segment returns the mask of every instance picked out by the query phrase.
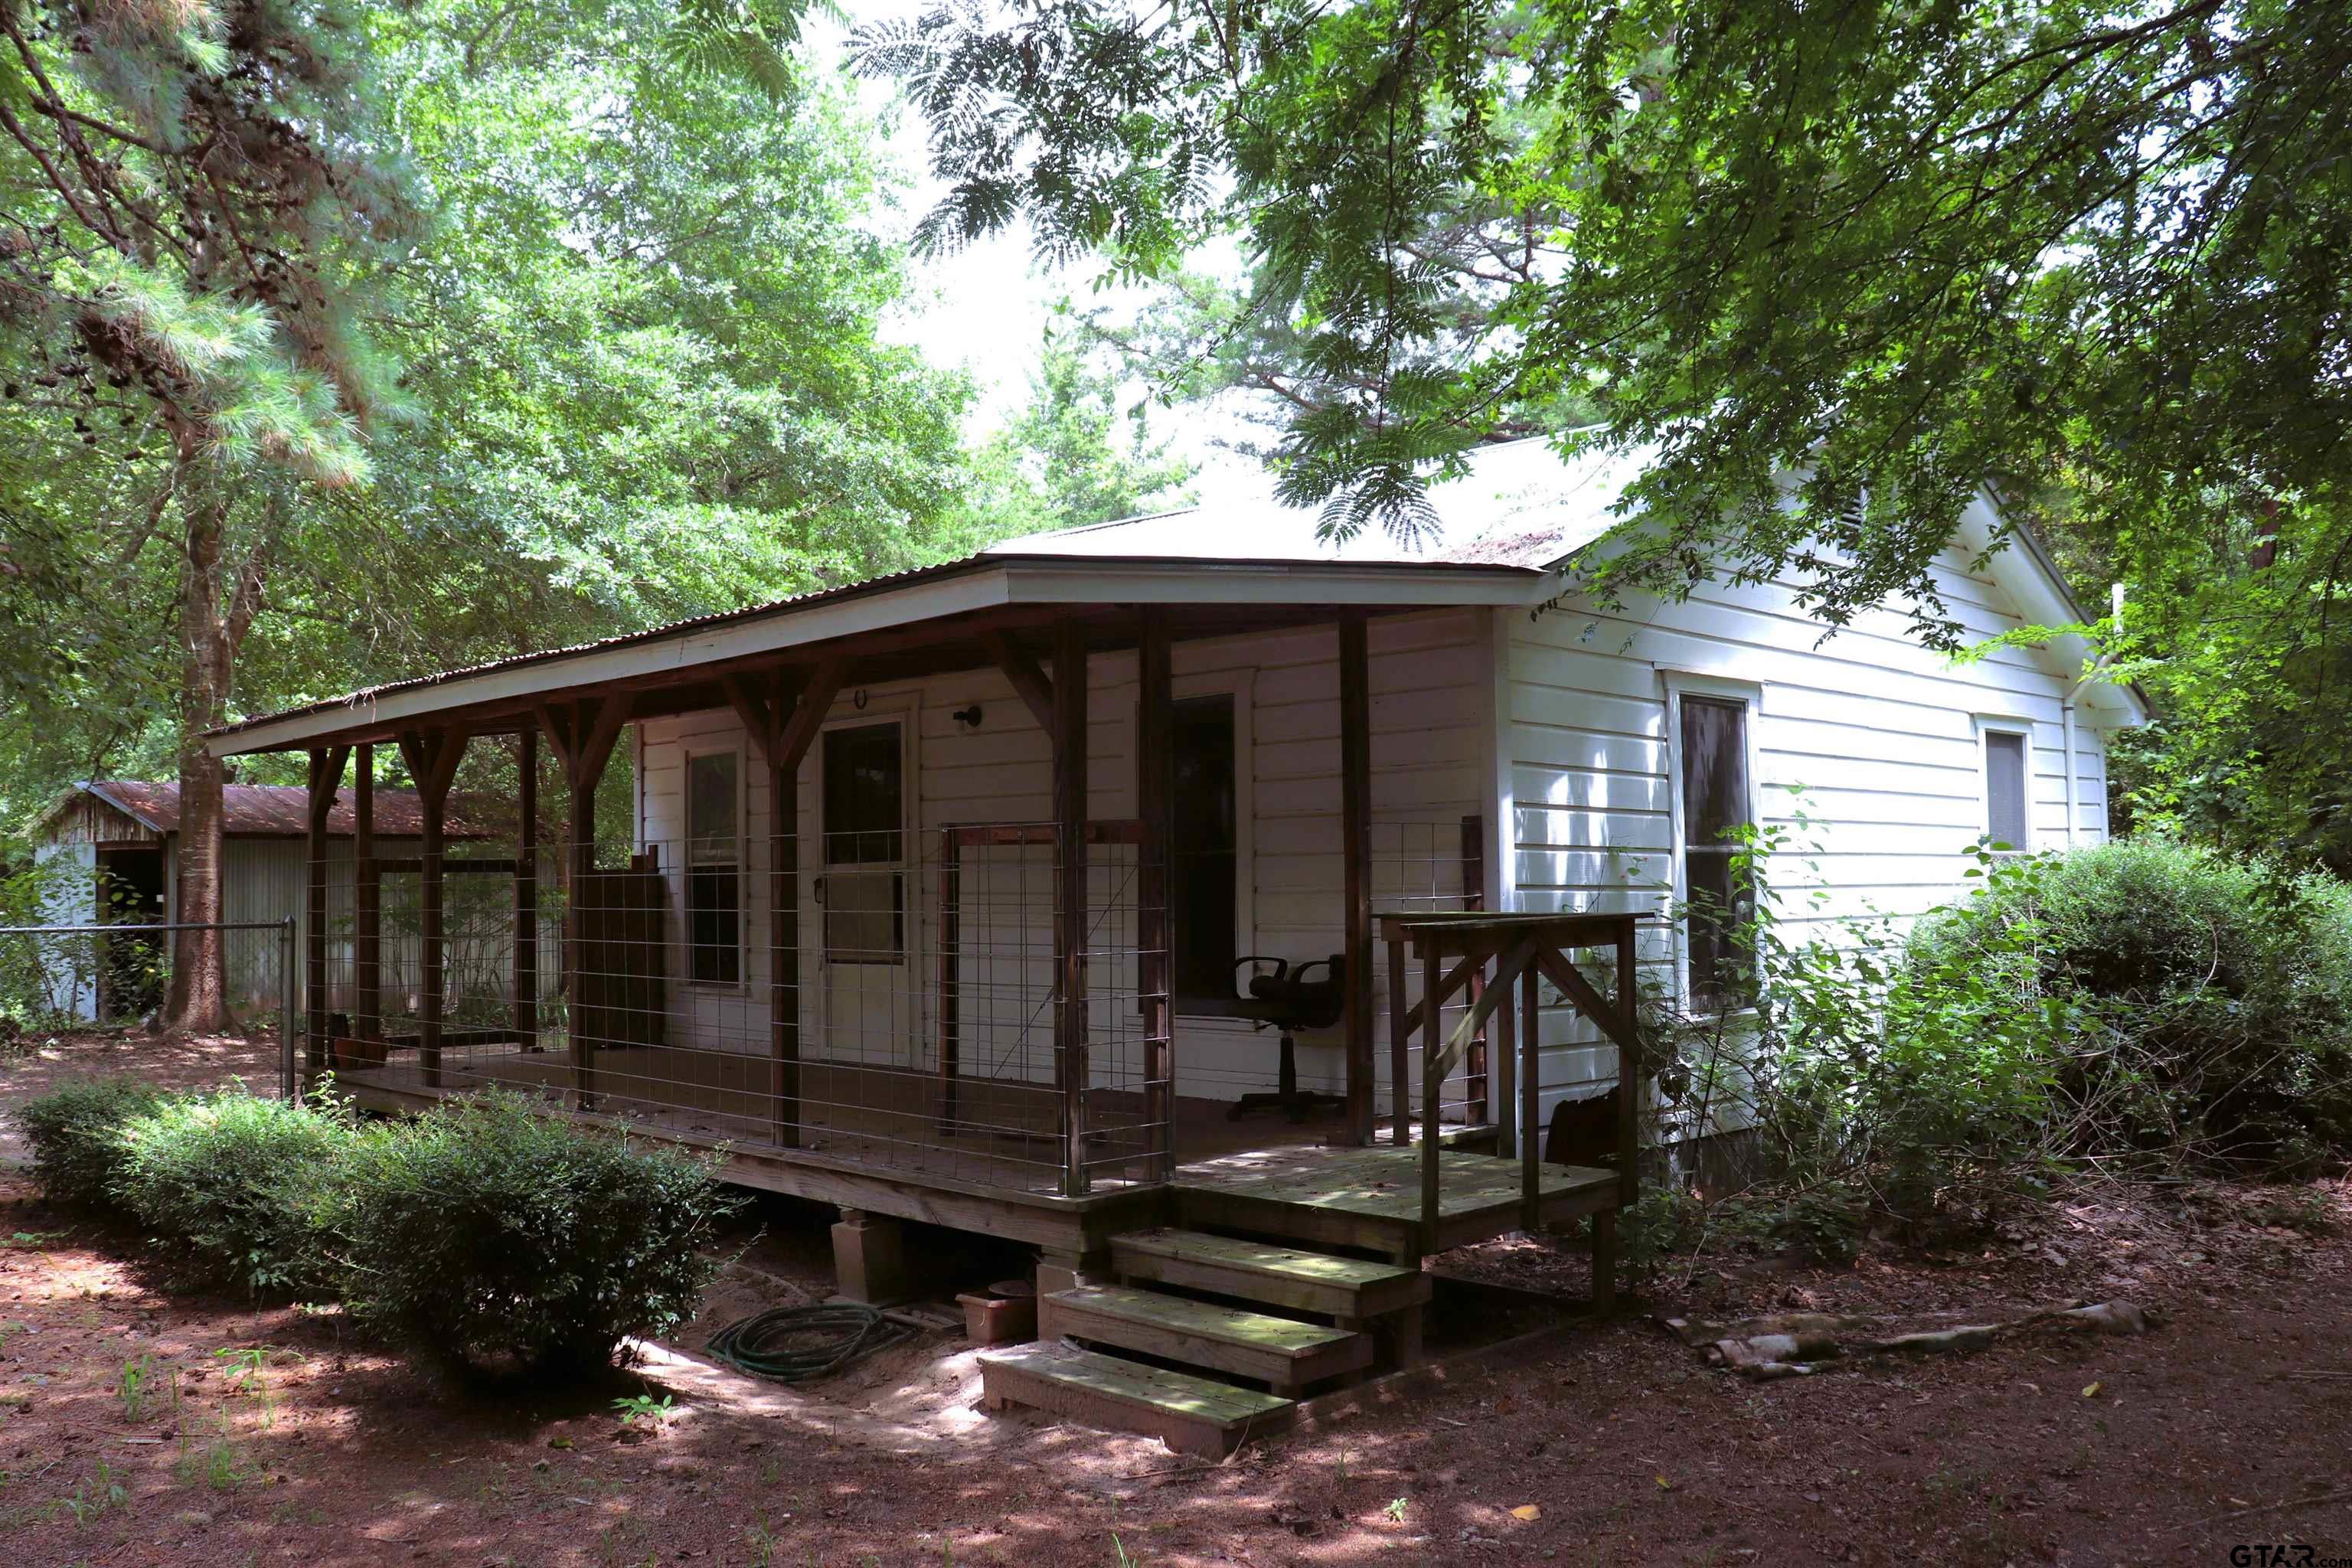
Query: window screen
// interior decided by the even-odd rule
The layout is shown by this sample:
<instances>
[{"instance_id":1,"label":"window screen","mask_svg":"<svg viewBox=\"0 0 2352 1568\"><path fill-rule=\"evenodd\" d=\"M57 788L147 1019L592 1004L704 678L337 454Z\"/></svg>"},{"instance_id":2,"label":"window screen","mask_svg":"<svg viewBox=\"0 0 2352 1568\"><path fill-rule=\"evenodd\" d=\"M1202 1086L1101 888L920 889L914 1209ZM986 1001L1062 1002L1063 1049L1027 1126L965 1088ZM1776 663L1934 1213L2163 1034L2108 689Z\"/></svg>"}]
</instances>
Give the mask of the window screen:
<instances>
[{"instance_id":1,"label":"window screen","mask_svg":"<svg viewBox=\"0 0 2352 1568\"><path fill-rule=\"evenodd\" d=\"M2021 851L2031 847L2026 762L2027 736L2013 731L1988 731L1983 737L1988 831L1998 846Z\"/></svg>"},{"instance_id":2,"label":"window screen","mask_svg":"<svg viewBox=\"0 0 2352 1568\"><path fill-rule=\"evenodd\" d=\"M1173 871L1171 890L1174 990L1180 1002L1222 1006L1234 999L1237 929L1236 748L1234 698L1228 693L1174 702L1170 733L1173 756Z\"/></svg>"},{"instance_id":3,"label":"window screen","mask_svg":"<svg viewBox=\"0 0 2352 1568\"><path fill-rule=\"evenodd\" d=\"M687 899L691 980L699 984L735 984L741 979L741 932L739 758L731 752L688 756L687 766Z\"/></svg>"},{"instance_id":4,"label":"window screen","mask_svg":"<svg viewBox=\"0 0 2352 1568\"><path fill-rule=\"evenodd\" d=\"M824 799L826 865L894 864L901 861L903 827L901 810L903 762L899 723L886 722L825 731L824 752Z\"/></svg>"},{"instance_id":5,"label":"window screen","mask_svg":"<svg viewBox=\"0 0 2352 1568\"><path fill-rule=\"evenodd\" d=\"M1747 998L1744 926L1751 911L1746 874L1738 862L1744 850L1738 830L1749 825L1746 704L1736 700L1686 696L1680 702L1684 877L1690 994L1693 1005L1704 1009L1744 1005Z\"/></svg>"},{"instance_id":6,"label":"window screen","mask_svg":"<svg viewBox=\"0 0 2352 1568\"><path fill-rule=\"evenodd\" d=\"M826 958L834 963L899 963L905 952L905 873L899 868L904 856L902 731L899 722L889 721L824 731L823 759L823 800L825 870L821 885Z\"/></svg>"}]
</instances>

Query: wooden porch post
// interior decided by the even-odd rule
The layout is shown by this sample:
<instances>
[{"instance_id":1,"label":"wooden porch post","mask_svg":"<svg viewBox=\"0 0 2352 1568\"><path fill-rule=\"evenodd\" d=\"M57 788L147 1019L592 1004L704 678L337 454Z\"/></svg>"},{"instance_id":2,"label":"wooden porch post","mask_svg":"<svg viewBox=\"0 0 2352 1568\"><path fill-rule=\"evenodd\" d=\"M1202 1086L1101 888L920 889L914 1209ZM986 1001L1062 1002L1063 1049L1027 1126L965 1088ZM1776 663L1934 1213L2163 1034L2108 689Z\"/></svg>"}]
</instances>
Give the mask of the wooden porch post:
<instances>
[{"instance_id":1,"label":"wooden porch post","mask_svg":"<svg viewBox=\"0 0 2352 1568\"><path fill-rule=\"evenodd\" d=\"M749 678L730 678L723 683L730 700L765 762L771 816L770 933L771 1140L777 1148L798 1148L801 1139L801 943L797 836L799 811L798 772L845 674L839 661L827 661L812 672L780 668L764 692Z\"/></svg>"},{"instance_id":2,"label":"wooden porch post","mask_svg":"<svg viewBox=\"0 0 2352 1568\"><path fill-rule=\"evenodd\" d=\"M1402 1148L1411 1142L1412 1088L1409 1076L1409 1037L1412 1014L1408 1005L1406 948L1403 941L1392 938L1387 942L1390 1004L1390 1050L1392 1089L1392 1145Z\"/></svg>"},{"instance_id":3,"label":"wooden porch post","mask_svg":"<svg viewBox=\"0 0 2352 1568\"><path fill-rule=\"evenodd\" d=\"M526 1050L535 1049L538 1042L538 733L535 726L526 726L519 735L518 769L518 831L515 853L513 929L513 1018L520 1045Z\"/></svg>"},{"instance_id":4,"label":"wooden porch post","mask_svg":"<svg viewBox=\"0 0 2352 1568\"><path fill-rule=\"evenodd\" d=\"M348 745L310 751L307 802L306 927L304 946L305 1063L308 1075L314 1078L326 1068L330 994L327 958L327 928L329 917L328 822L352 751Z\"/></svg>"},{"instance_id":5,"label":"wooden porch post","mask_svg":"<svg viewBox=\"0 0 2352 1568\"><path fill-rule=\"evenodd\" d=\"M1616 1011L1622 1028L1618 1037L1620 1058L1618 1129L1621 1205L1632 1208L1638 1201L1641 1101L1643 1094L1643 1066L1638 1035L1638 917L1629 912L1620 918L1616 935L1617 981Z\"/></svg>"},{"instance_id":6,"label":"wooden porch post","mask_svg":"<svg viewBox=\"0 0 2352 1568\"><path fill-rule=\"evenodd\" d=\"M770 887L771 1140L780 1149L800 1146L801 954L797 827L799 819L798 756L786 760L779 744L762 748L767 763L772 835ZM797 672L781 674L772 700L772 722L782 724L786 712L804 700Z\"/></svg>"},{"instance_id":7,"label":"wooden porch post","mask_svg":"<svg viewBox=\"0 0 2352 1568\"><path fill-rule=\"evenodd\" d=\"M592 1047L584 1033L593 1025L584 1000L583 973L586 957L585 904L588 883L594 874L595 837L595 791L603 772L601 765L590 773L575 763L566 768L569 813L569 887L565 910L563 952L569 1025L567 1034L575 1087L581 1110L593 1109L596 1094Z\"/></svg>"},{"instance_id":8,"label":"wooden porch post","mask_svg":"<svg viewBox=\"0 0 2352 1568\"><path fill-rule=\"evenodd\" d=\"M1150 605L1141 611L1139 643L1139 720L1137 756L1137 796L1141 825L1139 980L1144 1016L1145 1113L1156 1177L1169 1180L1174 1166L1172 1112L1172 924L1170 897L1172 887L1172 662L1166 610Z\"/></svg>"},{"instance_id":9,"label":"wooden porch post","mask_svg":"<svg viewBox=\"0 0 2352 1568\"><path fill-rule=\"evenodd\" d=\"M420 929L421 1005L418 1043L424 1086L438 1089L442 1080L441 1046L446 982L445 892L444 864L446 795L467 740L462 729L403 732L398 739L404 760L418 792L422 817Z\"/></svg>"},{"instance_id":10,"label":"wooden porch post","mask_svg":"<svg viewBox=\"0 0 2352 1568\"><path fill-rule=\"evenodd\" d=\"M570 810L569 887L564 919L563 965L569 1017L567 1034L575 1089L582 1110L593 1110L596 1095L591 1032L603 1026L594 1012L583 1004L583 972L586 956L585 901L587 886L595 874L595 793L630 708L626 697L614 696L583 698L538 709L540 726L554 747L565 772Z\"/></svg>"},{"instance_id":11,"label":"wooden porch post","mask_svg":"<svg viewBox=\"0 0 2352 1568\"><path fill-rule=\"evenodd\" d=\"M354 779L354 1036L363 1041L383 1039L381 989L381 879L375 858L373 823L373 745L366 742L356 746Z\"/></svg>"},{"instance_id":12,"label":"wooden porch post","mask_svg":"<svg viewBox=\"0 0 2352 1568\"><path fill-rule=\"evenodd\" d=\"M1063 1099L1064 1194L1075 1197L1087 1192L1086 1114L1089 1079L1087 1005L1087 892L1086 825L1088 805L1087 640L1084 625L1073 616L1055 623L1053 659L1053 783L1056 894L1055 910L1056 969L1055 1059Z\"/></svg>"},{"instance_id":13,"label":"wooden porch post","mask_svg":"<svg viewBox=\"0 0 2352 1568\"><path fill-rule=\"evenodd\" d=\"M1524 1044L1517 1055L1517 1072L1519 1104L1517 1144L1522 1186L1521 1228L1532 1234L1541 1227L1539 1157L1541 1152L1538 1059L1541 977L1538 965L1530 964L1521 978L1518 1037ZM1512 1042L1506 1037L1502 1046L1507 1065L1512 1060ZM1510 1009L1507 1006L1498 1011L1498 1022L1507 1020ZM1507 1098L1510 1087L1507 1078L1505 1092Z\"/></svg>"},{"instance_id":14,"label":"wooden porch post","mask_svg":"<svg viewBox=\"0 0 2352 1568\"><path fill-rule=\"evenodd\" d=\"M1375 1063L1372 1037L1372 942L1370 926L1370 772L1368 615L1360 606L1342 609L1338 626L1340 696L1340 754L1344 884L1344 948L1345 1131L1339 1142L1360 1145L1370 1142L1373 1129ZM1401 1098L1406 1089L1400 1081L1394 1090Z\"/></svg>"}]
</instances>

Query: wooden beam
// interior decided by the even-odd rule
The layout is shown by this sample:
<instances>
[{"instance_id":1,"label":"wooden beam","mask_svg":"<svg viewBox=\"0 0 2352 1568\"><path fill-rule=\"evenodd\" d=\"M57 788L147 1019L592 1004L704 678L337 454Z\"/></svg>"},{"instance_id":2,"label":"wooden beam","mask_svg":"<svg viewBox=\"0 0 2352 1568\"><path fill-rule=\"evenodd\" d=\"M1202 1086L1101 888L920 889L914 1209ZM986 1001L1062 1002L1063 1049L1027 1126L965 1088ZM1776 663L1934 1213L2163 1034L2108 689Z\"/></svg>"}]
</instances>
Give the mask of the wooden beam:
<instances>
[{"instance_id":1,"label":"wooden beam","mask_svg":"<svg viewBox=\"0 0 2352 1568\"><path fill-rule=\"evenodd\" d=\"M1591 1019L1621 1050L1630 1046L1637 1056L1641 1047L1633 1026L1559 951L1549 949L1538 955L1538 963L1544 977L1551 981L1581 1013Z\"/></svg>"},{"instance_id":2,"label":"wooden beam","mask_svg":"<svg viewBox=\"0 0 2352 1568\"><path fill-rule=\"evenodd\" d=\"M573 729L574 709L571 703L540 702L532 708L538 730L545 735L567 780L572 775L579 749Z\"/></svg>"},{"instance_id":3,"label":"wooden beam","mask_svg":"<svg viewBox=\"0 0 2352 1568\"><path fill-rule=\"evenodd\" d=\"M1342 610L1338 628L1340 704L1339 764L1341 780L1344 923L1345 1142L1360 1145L1370 1142L1373 1123L1372 951L1370 911L1370 766L1368 617L1363 608Z\"/></svg>"},{"instance_id":4,"label":"wooden beam","mask_svg":"<svg viewBox=\"0 0 2352 1568\"><path fill-rule=\"evenodd\" d=\"M568 1014L567 1036L575 1090L583 1110L594 1108L595 1081L591 1035L603 1027L584 1004L583 967L587 952L586 920L587 884L595 874L595 794L602 769L589 777L569 769L569 885L564 919L563 960Z\"/></svg>"},{"instance_id":5,"label":"wooden beam","mask_svg":"<svg viewBox=\"0 0 2352 1568\"><path fill-rule=\"evenodd\" d=\"M795 773L814 742L846 677L847 666L840 659L827 659L811 671L794 703L789 719L781 724L772 765Z\"/></svg>"},{"instance_id":6,"label":"wooden beam","mask_svg":"<svg viewBox=\"0 0 2352 1568\"><path fill-rule=\"evenodd\" d=\"M1054 688L1034 660L1003 631L985 632L980 639L1040 727L1049 734L1056 734L1057 712ZM1055 682L1062 677L1063 627L1068 621L1056 625ZM1078 645L1083 651L1084 642L1080 637Z\"/></svg>"},{"instance_id":7,"label":"wooden beam","mask_svg":"<svg viewBox=\"0 0 2352 1568\"><path fill-rule=\"evenodd\" d=\"M1465 1060L1474 1038L1485 1026L1495 1011L1509 998L1509 987L1528 969L1539 965L1545 951L1537 933L1528 933L1500 957L1493 982L1471 1003L1440 1047L1433 1037L1424 1043L1424 1078L1440 1081Z\"/></svg>"},{"instance_id":8,"label":"wooden beam","mask_svg":"<svg viewBox=\"0 0 2352 1568\"><path fill-rule=\"evenodd\" d=\"M1541 1228L1540 1172L1541 1131L1539 1125L1539 1055L1540 974L1532 968L1522 976L1517 1038L1522 1043L1517 1054L1517 1081L1520 1100L1518 1146L1522 1188L1521 1228L1532 1234Z\"/></svg>"},{"instance_id":9,"label":"wooden beam","mask_svg":"<svg viewBox=\"0 0 2352 1568\"><path fill-rule=\"evenodd\" d=\"M305 1006L305 1064L308 1075L314 1079L327 1066L331 987L328 972L327 928L329 920L328 824L352 751L349 746L336 746L310 752L306 821L306 926L304 944Z\"/></svg>"},{"instance_id":10,"label":"wooden beam","mask_svg":"<svg viewBox=\"0 0 2352 1568\"><path fill-rule=\"evenodd\" d=\"M355 747L354 781L354 926L353 942L354 1002L353 1034L362 1041L382 1039L381 962L381 881L374 858L373 805L373 745L364 742Z\"/></svg>"},{"instance_id":11,"label":"wooden beam","mask_svg":"<svg viewBox=\"0 0 2352 1568\"><path fill-rule=\"evenodd\" d=\"M514 865L513 955L514 1025L519 1040L526 1050L535 1049L538 1040L539 930L538 890L538 731L529 728L519 736L517 793L519 819Z\"/></svg>"},{"instance_id":12,"label":"wooden beam","mask_svg":"<svg viewBox=\"0 0 2352 1568\"><path fill-rule=\"evenodd\" d=\"M1172 1179L1174 1162L1172 1112L1172 838L1173 835L1172 660L1168 614L1161 606L1148 606L1140 612L1139 632L1139 722L1136 754L1138 806L1143 833L1139 847L1139 973L1144 1023L1144 1118L1160 1180Z\"/></svg>"},{"instance_id":13,"label":"wooden beam","mask_svg":"<svg viewBox=\"0 0 2352 1568\"><path fill-rule=\"evenodd\" d=\"M568 779L600 780L620 731L632 716L632 702L626 695L615 693L534 705L539 726L555 751Z\"/></svg>"},{"instance_id":14,"label":"wooden beam","mask_svg":"<svg viewBox=\"0 0 2352 1568\"><path fill-rule=\"evenodd\" d=\"M1478 910L1485 906L1484 838L1480 816L1465 814L1460 822L1461 874L1465 908ZM1482 1033L1472 1042L1465 1069L1465 1099L1485 1105L1490 1099L1490 1055L1487 1034ZM1507 1005L1497 1011L1491 1029L1496 1044L1506 1054L1513 1048L1513 1010ZM1471 1002L1475 1003L1484 987L1485 956L1477 961L1471 983Z\"/></svg>"},{"instance_id":15,"label":"wooden beam","mask_svg":"<svg viewBox=\"0 0 2352 1568\"><path fill-rule=\"evenodd\" d=\"M466 748L467 731L456 729L404 731L397 739L401 753L421 796L446 798Z\"/></svg>"},{"instance_id":16,"label":"wooden beam","mask_svg":"<svg viewBox=\"0 0 2352 1568\"><path fill-rule=\"evenodd\" d=\"M421 995L417 1042L423 1081L427 1089L440 1088L442 1074L442 1027L446 999L446 940L444 854L446 847L446 807L448 792L467 742L462 730L404 731L400 738L401 752L417 788L422 819L420 855L420 946Z\"/></svg>"},{"instance_id":17,"label":"wooden beam","mask_svg":"<svg viewBox=\"0 0 2352 1568\"><path fill-rule=\"evenodd\" d=\"M1620 1204L1632 1209L1639 1202L1640 1121L1646 1094L1646 1076L1639 1026L1638 987L1638 917L1629 912L1620 919L1617 940L1617 1018L1620 1027L1612 1033L1620 1047L1619 1105Z\"/></svg>"},{"instance_id":18,"label":"wooden beam","mask_svg":"<svg viewBox=\"0 0 2352 1568\"><path fill-rule=\"evenodd\" d=\"M593 715L588 720L574 766L593 785L603 777L620 732L632 714L629 700L615 696L593 701Z\"/></svg>"},{"instance_id":19,"label":"wooden beam","mask_svg":"<svg viewBox=\"0 0 2352 1568\"><path fill-rule=\"evenodd\" d=\"M593 1109L597 1100L593 1043L605 1026L583 1003L583 968L586 949L584 902L588 882L595 876L595 794L619 734L630 713L630 701L617 694L538 706L535 711L565 772L569 809L568 888L565 906L562 960L568 1017L567 1037L574 1086L582 1110Z\"/></svg>"},{"instance_id":20,"label":"wooden beam","mask_svg":"<svg viewBox=\"0 0 2352 1568\"><path fill-rule=\"evenodd\" d=\"M1087 882L1086 826L1088 802L1087 648L1083 624L1070 616L1055 626L1053 721L1053 792L1055 834L1055 922L1057 1003L1055 1024L1055 1061L1061 1092L1065 1196L1083 1196L1089 1187L1086 1163L1087 1092L1090 1079L1087 1043Z\"/></svg>"},{"instance_id":21,"label":"wooden beam","mask_svg":"<svg viewBox=\"0 0 2352 1568\"><path fill-rule=\"evenodd\" d=\"M1423 1073L1424 1121L1421 1167L1421 1237L1423 1255L1440 1250L1441 1140L1437 1107L1445 1076L1467 1053L1471 1041L1497 1005L1510 999L1514 984L1535 966L1539 938L1530 932L1500 959L1493 983L1466 1010L1440 1049L1433 1031L1425 1038ZM1433 976L1436 964L1434 942L1427 962Z\"/></svg>"},{"instance_id":22,"label":"wooden beam","mask_svg":"<svg viewBox=\"0 0 2352 1568\"><path fill-rule=\"evenodd\" d=\"M820 713L830 705L838 682L837 673L820 696L814 683L803 685L797 671L779 670L765 708L776 735L765 750L771 816L770 931L771 1139L779 1149L799 1147L801 1115L801 1022L802 942L800 926L798 841L799 812L798 765L809 741L798 740L799 753L788 749L806 710ZM806 725L806 735L813 740L818 720Z\"/></svg>"},{"instance_id":23,"label":"wooden beam","mask_svg":"<svg viewBox=\"0 0 2352 1568\"><path fill-rule=\"evenodd\" d=\"M777 721L766 697L754 687L747 674L731 674L721 679L721 689L763 762L774 749Z\"/></svg>"},{"instance_id":24,"label":"wooden beam","mask_svg":"<svg viewBox=\"0 0 2352 1568\"><path fill-rule=\"evenodd\" d=\"M1409 1068L1409 1009L1407 996L1407 943L1393 934L1387 942L1390 1007L1390 1047L1392 1094L1392 1144L1401 1148L1411 1142L1412 1087Z\"/></svg>"},{"instance_id":25,"label":"wooden beam","mask_svg":"<svg viewBox=\"0 0 2352 1568\"><path fill-rule=\"evenodd\" d=\"M938 995L938 1070L940 1108L936 1130L941 1138L953 1137L960 1129L961 1018L959 968L961 942L961 845L954 827L940 829L940 901L937 912L935 973Z\"/></svg>"}]
</instances>

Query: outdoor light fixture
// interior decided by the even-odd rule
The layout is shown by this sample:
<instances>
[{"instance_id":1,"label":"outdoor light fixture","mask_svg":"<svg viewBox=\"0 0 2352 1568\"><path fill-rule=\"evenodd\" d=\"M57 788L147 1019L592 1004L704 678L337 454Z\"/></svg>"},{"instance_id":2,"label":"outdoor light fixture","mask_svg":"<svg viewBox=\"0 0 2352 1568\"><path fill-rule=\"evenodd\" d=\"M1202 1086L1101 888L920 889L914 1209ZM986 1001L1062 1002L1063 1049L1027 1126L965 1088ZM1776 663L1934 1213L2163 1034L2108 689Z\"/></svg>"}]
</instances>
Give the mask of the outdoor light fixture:
<instances>
[{"instance_id":1,"label":"outdoor light fixture","mask_svg":"<svg viewBox=\"0 0 2352 1568\"><path fill-rule=\"evenodd\" d=\"M983 716L983 710L981 705L976 703L952 712L950 716L955 722L971 729L977 729L981 723Z\"/></svg>"}]
</instances>

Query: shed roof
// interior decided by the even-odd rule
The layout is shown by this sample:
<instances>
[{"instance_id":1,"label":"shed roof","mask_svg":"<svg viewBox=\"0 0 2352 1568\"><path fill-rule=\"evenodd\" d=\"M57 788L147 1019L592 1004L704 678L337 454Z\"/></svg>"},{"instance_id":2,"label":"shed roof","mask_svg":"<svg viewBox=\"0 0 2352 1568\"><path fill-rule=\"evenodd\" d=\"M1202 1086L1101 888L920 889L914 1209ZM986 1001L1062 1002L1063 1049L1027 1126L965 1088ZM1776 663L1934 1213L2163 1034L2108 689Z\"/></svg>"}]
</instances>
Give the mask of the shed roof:
<instances>
[{"instance_id":1,"label":"shed roof","mask_svg":"<svg viewBox=\"0 0 2352 1568\"><path fill-rule=\"evenodd\" d=\"M237 837L301 837L307 834L307 787L231 784L224 786L224 834ZM180 790L177 782L105 780L78 782L39 822L43 830L79 796L92 796L158 835L177 833L180 824ZM373 795L373 830L382 837L418 837L424 832L421 798L412 790L378 789ZM329 812L328 836L351 838L356 831L352 794L345 788ZM482 836L453 805L446 818L446 834L454 838Z\"/></svg>"}]
</instances>

